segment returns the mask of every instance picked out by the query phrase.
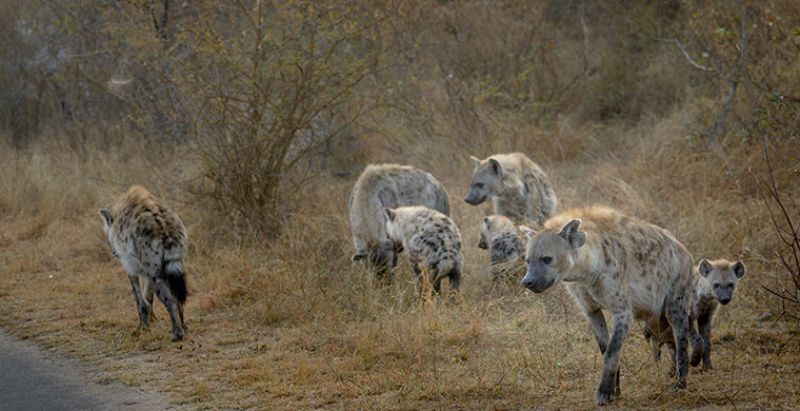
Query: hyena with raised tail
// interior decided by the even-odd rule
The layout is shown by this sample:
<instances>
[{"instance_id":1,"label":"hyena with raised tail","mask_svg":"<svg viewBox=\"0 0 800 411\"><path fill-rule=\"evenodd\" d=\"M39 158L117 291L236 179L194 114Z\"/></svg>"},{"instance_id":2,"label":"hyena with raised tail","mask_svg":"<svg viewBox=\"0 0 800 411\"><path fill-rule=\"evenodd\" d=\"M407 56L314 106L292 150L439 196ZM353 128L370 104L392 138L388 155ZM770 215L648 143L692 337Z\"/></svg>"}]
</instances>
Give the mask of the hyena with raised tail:
<instances>
[{"instance_id":1,"label":"hyena with raised tail","mask_svg":"<svg viewBox=\"0 0 800 411\"><path fill-rule=\"evenodd\" d=\"M664 315L672 326L673 338L677 345L676 366L678 376L677 389L685 388L688 369L688 349L689 313L694 285L692 255L667 230L607 208L595 206L589 208L568 210L549 219L539 234L526 227L521 227L528 238L526 253L527 272L522 282L525 287L536 293L541 293L561 281L565 281L567 289L589 321L600 350L604 357L604 367L596 398L597 405L609 404L620 393L619 380L619 358L622 346L634 318L654 325ZM614 319L610 337L602 310L609 311Z\"/></svg>"},{"instance_id":2,"label":"hyena with raised tail","mask_svg":"<svg viewBox=\"0 0 800 411\"><path fill-rule=\"evenodd\" d=\"M512 153L510 154L496 154L482 160L475 157L471 157L475 164L475 168L469 190L464 199L469 205L478 205L490 199L493 203L494 214L504 215L519 224L531 224L539 228L555 211L558 200L548 177L539 166L522 153Z\"/></svg>"},{"instance_id":3,"label":"hyena with raised tail","mask_svg":"<svg viewBox=\"0 0 800 411\"><path fill-rule=\"evenodd\" d=\"M422 206L411 206L392 209L384 208L386 229L389 238L407 251L413 269L417 277L420 291L422 291L422 268L426 269L434 292L439 293L442 279L448 278L452 290L459 290L463 257L461 251L461 237L457 227L451 218L435 210Z\"/></svg>"},{"instance_id":4,"label":"hyena with raised tail","mask_svg":"<svg viewBox=\"0 0 800 411\"><path fill-rule=\"evenodd\" d=\"M481 233L478 247L482 249L487 249L490 253L490 269L493 280L496 281L520 272L525 270L521 260L525 251L524 244L521 237L518 233L517 228L513 221L504 216L498 215L492 215L483 218L483 222L481 228Z\"/></svg>"},{"instance_id":5,"label":"hyena with raised tail","mask_svg":"<svg viewBox=\"0 0 800 411\"><path fill-rule=\"evenodd\" d=\"M387 236L383 209L417 205L426 206L448 216L450 211L448 195L439 181L429 173L413 167L391 164L369 165L356 181L349 198L349 220L355 251L352 257L352 261L366 260L378 276L382 277L396 265L398 256L402 249L397 247Z\"/></svg>"},{"instance_id":6,"label":"hyena with raised tail","mask_svg":"<svg viewBox=\"0 0 800 411\"><path fill-rule=\"evenodd\" d=\"M102 208L99 212L104 224L104 229L114 254L119 260L128 274L137 306L141 327L148 327L152 313L153 295L155 293L168 311L172 324L172 341L182 340L185 330L183 308L187 295L185 271L182 261L186 253L187 235L183 223L175 212L141 186L133 185L117 201L109 210Z\"/></svg>"}]
</instances>

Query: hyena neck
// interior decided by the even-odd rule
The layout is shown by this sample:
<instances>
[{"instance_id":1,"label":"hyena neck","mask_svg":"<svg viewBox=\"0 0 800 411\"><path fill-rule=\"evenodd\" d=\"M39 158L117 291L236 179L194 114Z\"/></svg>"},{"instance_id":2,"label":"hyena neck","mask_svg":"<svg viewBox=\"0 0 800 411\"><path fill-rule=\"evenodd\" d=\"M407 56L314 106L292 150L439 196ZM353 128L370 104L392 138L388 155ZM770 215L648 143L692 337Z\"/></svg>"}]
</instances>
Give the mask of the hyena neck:
<instances>
[{"instance_id":1,"label":"hyena neck","mask_svg":"<svg viewBox=\"0 0 800 411\"><path fill-rule=\"evenodd\" d=\"M589 243L571 253L570 257L573 259L572 268L563 275L562 280L570 282L578 282L590 286L598 281L603 272L602 267L602 259L598 251L593 248Z\"/></svg>"}]
</instances>

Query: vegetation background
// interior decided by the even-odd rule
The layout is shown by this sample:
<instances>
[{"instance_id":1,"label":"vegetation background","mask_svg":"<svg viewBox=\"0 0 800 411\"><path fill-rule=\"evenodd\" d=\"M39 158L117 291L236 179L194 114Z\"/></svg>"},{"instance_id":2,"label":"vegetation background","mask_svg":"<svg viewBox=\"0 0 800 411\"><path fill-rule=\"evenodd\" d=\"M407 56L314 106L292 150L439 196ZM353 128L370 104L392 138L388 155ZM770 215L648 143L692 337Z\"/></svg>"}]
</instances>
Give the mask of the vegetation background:
<instances>
[{"instance_id":1,"label":"vegetation background","mask_svg":"<svg viewBox=\"0 0 800 411\"><path fill-rule=\"evenodd\" d=\"M713 332L715 370L690 373L688 391L671 394L667 363L654 364L638 327L629 336L622 358L622 397L614 404L624 408L797 408L800 403L800 239L800 3L796 0L514 1L327 1L1 0L0 13L0 327L106 369L109 377L167 393L173 402L193 408L297 409L302 408L446 409L591 408L602 361L586 324L560 287L544 296L531 296L514 283L494 287L488 276L488 255L477 248L480 217L489 211L462 203L472 169L469 157L521 150L551 174L562 207L604 203L667 228L698 257L742 259L749 269L732 304L722 308ZM461 302L417 301L411 271L403 263L391 288L377 287L363 267L353 265L345 201L355 178L366 163L407 163L431 171L449 189L453 217L462 230L466 262ZM137 182L175 206L191 235L187 340L169 344L166 312L149 332L137 332L134 305L122 270L109 251L96 211Z\"/></svg>"}]
</instances>

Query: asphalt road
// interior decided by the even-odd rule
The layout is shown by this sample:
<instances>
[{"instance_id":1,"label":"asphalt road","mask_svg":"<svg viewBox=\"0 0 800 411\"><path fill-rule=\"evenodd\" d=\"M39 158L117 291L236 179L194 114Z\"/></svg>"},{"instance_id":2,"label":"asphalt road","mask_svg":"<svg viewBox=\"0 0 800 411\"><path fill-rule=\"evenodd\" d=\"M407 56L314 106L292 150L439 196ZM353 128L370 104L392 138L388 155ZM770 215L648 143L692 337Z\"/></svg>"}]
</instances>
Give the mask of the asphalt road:
<instances>
[{"instance_id":1,"label":"asphalt road","mask_svg":"<svg viewBox=\"0 0 800 411\"><path fill-rule=\"evenodd\" d=\"M102 374L83 365L77 361L59 357L41 348L30 342L18 339L0 329L0 410L155 410L174 409L165 398L159 395L145 392L118 382L102 379Z\"/></svg>"}]
</instances>

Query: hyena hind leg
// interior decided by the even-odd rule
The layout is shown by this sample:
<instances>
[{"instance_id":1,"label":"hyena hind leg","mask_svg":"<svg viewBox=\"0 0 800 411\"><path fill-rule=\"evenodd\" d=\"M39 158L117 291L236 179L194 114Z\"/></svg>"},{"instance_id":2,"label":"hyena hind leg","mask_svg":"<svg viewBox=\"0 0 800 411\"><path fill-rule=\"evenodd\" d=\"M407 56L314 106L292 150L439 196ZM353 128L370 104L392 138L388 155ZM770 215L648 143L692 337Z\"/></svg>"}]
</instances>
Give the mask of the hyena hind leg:
<instances>
[{"instance_id":1,"label":"hyena hind leg","mask_svg":"<svg viewBox=\"0 0 800 411\"><path fill-rule=\"evenodd\" d=\"M157 317L155 316L153 304L154 299L155 285L153 281L148 277L144 277L144 288L143 292L144 296L144 299L147 304L147 309L149 313L148 319L152 320L157 320Z\"/></svg>"},{"instance_id":2,"label":"hyena hind leg","mask_svg":"<svg viewBox=\"0 0 800 411\"><path fill-rule=\"evenodd\" d=\"M179 308L180 303L176 300L170 291L165 280L159 276L154 279L156 287L155 292L158 297L162 302L169 313L172 324L172 341L182 340L184 335L179 312Z\"/></svg>"},{"instance_id":3,"label":"hyena hind leg","mask_svg":"<svg viewBox=\"0 0 800 411\"><path fill-rule=\"evenodd\" d=\"M138 275L129 275L129 280L132 286L133 293L135 298L139 320L139 326L145 328L149 326L149 313L147 309L147 304L144 300L142 293L141 286Z\"/></svg>"}]
</instances>

